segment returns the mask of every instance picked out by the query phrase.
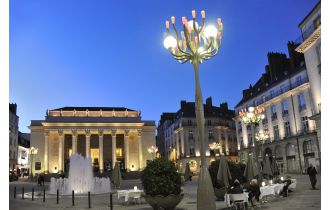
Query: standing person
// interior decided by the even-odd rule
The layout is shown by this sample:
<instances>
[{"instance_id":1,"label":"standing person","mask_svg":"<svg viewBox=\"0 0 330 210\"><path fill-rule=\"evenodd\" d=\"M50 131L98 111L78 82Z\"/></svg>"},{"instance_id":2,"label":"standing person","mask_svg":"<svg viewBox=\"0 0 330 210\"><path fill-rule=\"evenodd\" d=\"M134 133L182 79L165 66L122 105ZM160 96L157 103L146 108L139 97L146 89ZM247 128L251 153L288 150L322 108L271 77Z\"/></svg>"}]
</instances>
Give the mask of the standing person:
<instances>
[{"instance_id":1,"label":"standing person","mask_svg":"<svg viewBox=\"0 0 330 210\"><path fill-rule=\"evenodd\" d=\"M310 165L307 169L307 172L309 176L313 191L314 190L316 189L315 186L317 181L316 176L317 172L315 167L311 164Z\"/></svg>"},{"instance_id":2,"label":"standing person","mask_svg":"<svg viewBox=\"0 0 330 210\"><path fill-rule=\"evenodd\" d=\"M186 164L186 165L184 177L185 181L192 181L192 174L190 170L190 166L188 161Z\"/></svg>"}]
</instances>

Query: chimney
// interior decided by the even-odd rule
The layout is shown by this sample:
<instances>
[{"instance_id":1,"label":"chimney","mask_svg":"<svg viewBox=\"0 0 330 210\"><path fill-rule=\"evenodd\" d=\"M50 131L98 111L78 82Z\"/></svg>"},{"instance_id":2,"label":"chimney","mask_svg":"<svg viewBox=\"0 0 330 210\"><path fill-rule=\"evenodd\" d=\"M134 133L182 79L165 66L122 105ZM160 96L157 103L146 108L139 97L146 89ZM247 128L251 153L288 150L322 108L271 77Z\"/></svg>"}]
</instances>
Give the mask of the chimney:
<instances>
[{"instance_id":1,"label":"chimney","mask_svg":"<svg viewBox=\"0 0 330 210\"><path fill-rule=\"evenodd\" d=\"M206 106L211 107L212 107L212 97L208 97L206 100Z\"/></svg>"},{"instance_id":2,"label":"chimney","mask_svg":"<svg viewBox=\"0 0 330 210\"><path fill-rule=\"evenodd\" d=\"M185 100L181 100L180 104L181 108L182 110L183 108L186 104L186 101Z\"/></svg>"},{"instance_id":3,"label":"chimney","mask_svg":"<svg viewBox=\"0 0 330 210\"><path fill-rule=\"evenodd\" d=\"M228 104L226 101L225 103L221 103L220 106L220 110L228 110Z\"/></svg>"}]
</instances>

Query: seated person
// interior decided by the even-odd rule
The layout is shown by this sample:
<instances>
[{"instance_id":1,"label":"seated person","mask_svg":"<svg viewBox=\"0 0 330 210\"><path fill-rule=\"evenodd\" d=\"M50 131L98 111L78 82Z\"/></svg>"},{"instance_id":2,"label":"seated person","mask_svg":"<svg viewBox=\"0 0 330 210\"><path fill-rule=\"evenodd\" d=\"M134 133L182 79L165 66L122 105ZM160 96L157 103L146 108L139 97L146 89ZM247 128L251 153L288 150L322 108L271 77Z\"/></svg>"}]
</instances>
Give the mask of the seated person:
<instances>
[{"instance_id":1,"label":"seated person","mask_svg":"<svg viewBox=\"0 0 330 210\"><path fill-rule=\"evenodd\" d=\"M243 189L240 184L240 182L236 179L232 185L233 186L230 186L227 192L229 194L239 194L243 193Z\"/></svg>"},{"instance_id":2,"label":"seated person","mask_svg":"<svg viewBox=\"0 0 330 210\"><path fill-rule=\"evenodd\" d=\"M282 197L287 197L288 188L291 183L292 183L291 178L290 176L286 176L284 180L283 179L283 184L285 184L283 188L283 191L279 194L282 195L284 196Z\"/></svg>"},{"instance_id":3,"label":"seated person","mask_svg":"<svg viewBox=\"0 0 330 210\"><path fill-rule=\"evenodd\" d=\"M255 198L259 203L259 198L261 193L260 190L260 188L258 184L256 179L252 179L249 186L247 187L248 197L249 197L248 199L251 203L253 207L253 203L252 200L254 196Z\"/></svg>"}]
</instances>

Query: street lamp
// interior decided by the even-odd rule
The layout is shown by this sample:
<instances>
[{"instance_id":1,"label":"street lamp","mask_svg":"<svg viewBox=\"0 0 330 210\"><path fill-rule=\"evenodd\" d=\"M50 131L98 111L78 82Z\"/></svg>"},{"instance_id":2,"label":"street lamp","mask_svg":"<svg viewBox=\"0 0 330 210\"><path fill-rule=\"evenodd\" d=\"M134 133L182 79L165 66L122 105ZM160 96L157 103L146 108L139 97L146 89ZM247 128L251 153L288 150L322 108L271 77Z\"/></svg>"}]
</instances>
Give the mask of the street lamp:
<instances>
[{"instance_id":1,"label":"street lamp","mask_svg":"<svg viewBox=\"0 0 330 210\"><path fill-rule=\"evenodd\" d=\"M158 150L158 147L154 146L149 146L151 147L147 147L148 153L149 151L150 155L151 153L154 160L154 157Z\"/></svg>"},{"instance_id":2,"label":"street lamp","mask_svg":"<svg viewBox=\"0 0 330 210\"><path fill-rule=\"evenodd\" d=\"M38 148L31 147L29 151L31 161L30 159L31 163L31 165L30 170L31 168L31 172L30 175L32 180L33 176L33 155L36 155L38 152Z\"/></svg>"},{"instance_id":3,"label":"street lamp","mask_svg":"<svg viewBox=\"0 0 330 210\"><path fill-rule=\"evenodd\" d=\"M255 126L258 125L261 120L265 118L264 113L263 115L264 109L265 108L257 107L249 107L248 110L244 109L239 112L239 116L242 121L247 125L251 125L252 141L254 148L254 153L255 159L256 157L258 172L259 170L258 180L259 186L260 184L261 177L260 168L260 164L258 160L258 148L255 142Z\"/></svg>"},{"instance_id":4,"label":"street lamp","mask_svg":"<svg viewBox=\"0 0 330 210\"><path fill-rule=\"evenodd\" d=\"M198 182L197 197L197 209L200 210L206 210L204 209L212 210L216 209L214 197L214 191L209 173L207 168L207 164L205 154L204 124L205 124L203 105L203 101L199 79L199 65L205 60L209 60L217 54L222 42L222 33L223 25L220 18L217 19L219 29L213 25L205 26L205 11L201 11L202 21L200 26L196 20L196 13L194 9L192 12L192 20L188 21L185 17L182 17L183 31L180 32L181 40L178 31L175 26L175 17L171 16L171 23L175 34L171 33L169 29L170 25L169 21L166 21L166 37L164 40L164 46L177 61L182 64L188 62L188 61L193 64L195 76L195 108L198 131L201 145L201 169Z\"/></svg>"},{"instance_id":5,"label":"street lamp","mask_svg":"<svg viewBox=\"0 0 330 210\"><path fill-rule=\"evenodd\" d=\"M217 149L218 151L221 147L220 143L213 142L212 144L209 144L210 149L214 151L214 155L217 155L215 153ZM220 154L220 151L219 152Z\"/></svg>"},{"instance_id":6,"label":"street lamp","mask_svg":"<svg viewBox=\"0 0 330 210\"><path fill-rule=\"evenodd\" d=\"M263 159L263 147L264 141L268 139L269 137L269 133L268 131L264 131L260 130L256 135L255 137L257 141L261 143L262 147L261 154L262 161Z\"/></svg>"}]
</instances>

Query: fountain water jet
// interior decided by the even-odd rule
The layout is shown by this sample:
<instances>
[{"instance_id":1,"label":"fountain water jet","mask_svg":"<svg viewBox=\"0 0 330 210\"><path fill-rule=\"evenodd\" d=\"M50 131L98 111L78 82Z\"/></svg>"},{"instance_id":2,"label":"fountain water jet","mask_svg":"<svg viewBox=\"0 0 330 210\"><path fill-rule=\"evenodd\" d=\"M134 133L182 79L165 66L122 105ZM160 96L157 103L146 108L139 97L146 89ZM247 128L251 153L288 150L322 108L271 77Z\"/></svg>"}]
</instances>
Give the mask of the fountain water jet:
<instances>
[{"instance_id":1,"label":"fountain water jet","mask_svg":"<svg viewBox=\"0 0 330 210\"><path fill-rule=\"evenodd\" d=\"M91 160L91 158L85 158L78 154L73 154L70 159L69 178L51 178L50 189L50 194L56 194L58 188L60 195L70 195L73 189L77 194L86 194L90 191L92 194L96 194L109 193L111 190L110 178L101 178L93 177L93 170Z\"/></svg>"}]
</instances>

